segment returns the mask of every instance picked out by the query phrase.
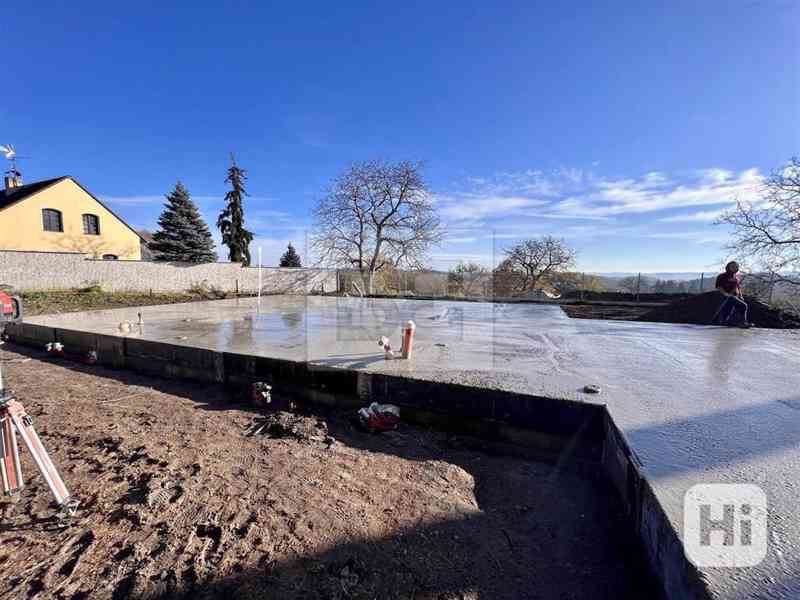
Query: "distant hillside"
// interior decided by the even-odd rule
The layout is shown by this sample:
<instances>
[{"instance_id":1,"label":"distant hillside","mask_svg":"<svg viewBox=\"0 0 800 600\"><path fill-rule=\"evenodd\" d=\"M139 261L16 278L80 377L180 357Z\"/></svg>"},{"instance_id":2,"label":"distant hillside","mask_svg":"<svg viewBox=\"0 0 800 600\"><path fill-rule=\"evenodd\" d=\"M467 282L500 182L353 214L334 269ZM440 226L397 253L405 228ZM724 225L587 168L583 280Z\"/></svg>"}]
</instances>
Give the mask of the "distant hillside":
<instances>
[{"instance_id":1,"label":"distant hillside","mask_svg":"<svg viewBox=\"0 0 800 600\"><path fill-rule=\"evenodd\" d=\"M688 281L700 278L700 272L641 272L643 278L669 280ZM592 275L613 280L617 280L633 276L637 276L639 272L604 272L600 273L591 273ZM718 272L705 271L706 278L712 275L716 276Z\"/></svg>"}]
</instances>

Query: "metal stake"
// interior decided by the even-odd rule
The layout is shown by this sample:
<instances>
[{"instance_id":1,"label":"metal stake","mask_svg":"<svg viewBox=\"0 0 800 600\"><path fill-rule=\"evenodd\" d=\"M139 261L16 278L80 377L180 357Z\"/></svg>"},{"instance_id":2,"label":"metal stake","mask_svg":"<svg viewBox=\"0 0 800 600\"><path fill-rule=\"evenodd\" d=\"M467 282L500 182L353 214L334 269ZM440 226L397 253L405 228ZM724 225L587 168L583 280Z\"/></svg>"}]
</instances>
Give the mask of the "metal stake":
<instances>
[{"instance_id":1,"label":"metal stake","mask_svg":"<svg viewBox=\"0 0 800 600\"><path fill-rule=\"evenodd\" d=\"M259 246L258 251L258 298L257 302L258 304L258 308L260 311L261 301L262 279L262 248L263 247Z\"/></svg>"}]
</instances>

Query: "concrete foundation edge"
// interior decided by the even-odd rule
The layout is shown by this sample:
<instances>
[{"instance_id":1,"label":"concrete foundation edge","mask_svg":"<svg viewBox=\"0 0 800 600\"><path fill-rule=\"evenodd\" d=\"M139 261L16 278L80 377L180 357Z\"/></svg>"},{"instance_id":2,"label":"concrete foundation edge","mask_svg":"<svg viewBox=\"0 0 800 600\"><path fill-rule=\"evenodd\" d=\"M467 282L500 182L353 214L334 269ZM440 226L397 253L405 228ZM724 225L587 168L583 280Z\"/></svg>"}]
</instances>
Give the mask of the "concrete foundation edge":
<instances>
[{"instance_id":1,"label":"concrete foundation edge","mask_svg":"<svg viewBox=\"0 0 800 600\"><path fill-rule=\"evenodd\" d=\"M330 406L353 408L372 401L393 403L402 407L405 420L541 450L543 457L570 448L570 459L601 464L603 473L618 492L651 567L669 599L705 600L712 597L699 571L686 558L680 538L653 492L640 463L606 408L601 405L418 380L402 377L332 368L302 362L228 353L152 341L61 329L26 323L9 323L4 334L13 342L42 349L47 342L60 341L69 355L82 355L96 350L99 364L117 369L128 369L159 377L179 378L244 387L255 381L264 381L314 403Z\"/></svg>"},{"instance_id":2,"label":"concrete foundation edge","mask_svg":"<svg viewBox=\"0 0 800 600\"><path fill-rule=\"evenodd\" d=\"M660 578L666 597L670 599L707 600L713 597L698 569L687 559L679 533L672 524L655 494L639 460L628 444L623 433L616 426L611 415L606 410L605 439L602 461L603 471L621 496L624 509L634 526L636 535L642 546L652 570Z\"/></svg>"}]
</instances>

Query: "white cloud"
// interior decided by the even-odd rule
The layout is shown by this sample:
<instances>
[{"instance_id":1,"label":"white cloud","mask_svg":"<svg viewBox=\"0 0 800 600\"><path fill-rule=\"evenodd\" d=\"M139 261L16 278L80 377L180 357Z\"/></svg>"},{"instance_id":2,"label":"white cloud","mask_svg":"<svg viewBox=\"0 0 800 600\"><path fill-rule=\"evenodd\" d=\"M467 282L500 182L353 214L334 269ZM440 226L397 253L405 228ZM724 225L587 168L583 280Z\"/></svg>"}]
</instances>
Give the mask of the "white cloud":
<instances>
[{"instance_id":1,"label":"white cloud","mask_svg":"<svg viewBox=\"0 0 800 600\"><path fill-rule=\"evenodd\" d=\"M582 170L571 168L561 168L547 172L530 169L518 172L498 172L492 181L483 180L483 192L502 195L515 194L519 193L532 196L554 197L561 194L564 186L580 184L584 179L586 175Z\"/></svg>"},{"instance_id":2,"label":"white cloud","mask_svg":"<svg viewBox=\"0 0 800 600\"><path fill-rule=\"evenodd\" d=\"M660 219L660 222L713 222L730 209L728 207L715 210L705 211L667 217Z\"/></svg>"},{"instance_id":3,"label":"white cloud","mask_svg":"<svg viewBox=\"0 0 800 600\"><path fill-rule=\"evenodd\" d=\"M444 240L444 243L470 243L474 242L478 239L474 237L459 237L461 238L455 237L457 238L448 238Z\"/></svg>"},{"instance_id":4,"label":"white cloud","mask_svg":"<svg viewBox=\"0 0 800 600\"><path fill-rule=\"evenodd\" d=\"M660 185L665 184L669 181L666 176L662 173L657 171L647 173L644 177L644 181L648 184L653 185Z\"/></svg>"},{"instance_id":5,"label":"white cloud","mask_svg":"<svg viewBox=\"0 0 800 600\"><path fill-rule=\"evenodd\" d=\"M575 169L560 169L548 172L530 170L514 173L502 172L490 180L475 177L468 180L468 189L442 196L443 216L450 219L463 220L473 218L501 218L505 216L519 216L554 219L591 219L600 220L625 215L645 214L669 209L730 204L738 200L754 201L763 178L756 168L737 173L719 168L710 168L687 174L671 174L659 171L651 171L637 177L615 178Z\"/></svg>"},{"instance_id":6,"label":"white cloud","mask_svg":"<svg viewBox=\"0 0 800 600\"><path fill-rule=\"evenodd\" d=\"M248 216L257 218L261 217L266 218L286 218L291 216L290 213L283 211L264 209L258 209L256 210L248 211Z\"/></svg>"},{"instance_id":7,"label":"white cloud","mask_svg":"<svg viewBox=\"0 0 800 600\"><path fill-rule=\"evenodd\" d=\"M446 269L462 262L474 262L487 267L494 267L499 261L500 253L496 256L492 254L486 254L440 253L433 253L430 257L435 268L442 268Z\"/></svg>"},{"instance_id":8,"label":"white cloud","mask_svg":"<svg viewBox=\"0 0 800 600\"><path fill-rule=\"evenodd\" d=\"M544 205L546 201L518 196L479 196L464 194L463 195L447 196L441 195L437 197L437 202L440 206L439 211L441 215L447 219L460 220L478 219L488 217L500 217L518 213L523 209Z\"/></svg>"},{"instance_id":9,"label":"white cloud","mask_svg":"<svg viewBox=\"0 0 800 600\"><path fill-rule=\"evenodd\" d=\"M610 216L646 213L675 208L729 204L737 200L752 200L756 198L759 186L763 180L756 170L743 171L737 176L727 174L718 169L710 169L697 177L677 184L660 174L656 177L652 173L638 179L600 180L595 188L581 194L577 194L557 203L553 208L556 213L574 216Z\"/></svg>"},{"instance_id":10,"label":"white cloud","mask_svg":"<svg viewBox=\"0 0 800 600\"><path fill-rule=\"evenodd\" d=\"M514 239L522 237L524 235L521 231L517 233L493 233L490 235L486 236L486 239Z\"/></svg>"},{"instance_id":11,"label":"white cloud","mask_svg":"<svg viewBox=\"0 0 800 600\"><path fill-rule=\"evenodd\" d=\"M525 212L523 216L548 219L561 220L569 219L572 220L608 221L612 217L601 215L558 213L534 211L532 212Z\"/></svg>"},{"instance_id":12,"label":"white cloud","mask_svg":"<svg viewBox=\"0 0 800 600\"><path fill-rule=\"evenodd\" d=\"M712 243L723 243L730 240L730 236L727 232L721 231L715 231L692 231L670 232L655 232L646 234L642 237L657 239L682 240L689 241L701 244Z\"/></svg>"},{"instance_id":13,"label":"white cloud","mask_svg":"<svg viewBox=\"0 0 800 600\"><path fill-rule=\"evenodd\" d=\"M733 172L724 169L716 168L712 168L700 171L700 174L703 180L713 185L723 185L734 176Z\"/></svg>"}]
</instances>

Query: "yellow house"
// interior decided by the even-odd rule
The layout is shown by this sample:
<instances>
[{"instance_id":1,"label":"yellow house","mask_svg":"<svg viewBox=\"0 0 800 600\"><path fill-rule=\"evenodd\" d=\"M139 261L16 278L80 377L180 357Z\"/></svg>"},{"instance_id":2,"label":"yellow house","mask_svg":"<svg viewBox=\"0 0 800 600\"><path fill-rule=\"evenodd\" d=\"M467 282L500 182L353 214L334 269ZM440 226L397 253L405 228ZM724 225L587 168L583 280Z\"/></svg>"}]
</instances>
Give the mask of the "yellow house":
<instances>
[{"instance_id":1,"label":"yellow house","mask_svg":"<svg viewBox=\"0 0 800 600\"><path fill-rule=\"evenodd\" d=\"M72 178L68 176L23 185L19 174L13 171L5 179L5 189L0 192L0 250L83 253L92 257L113 260L141 260L141 238L139 234Z\"/></svg>"}]
</instances>

